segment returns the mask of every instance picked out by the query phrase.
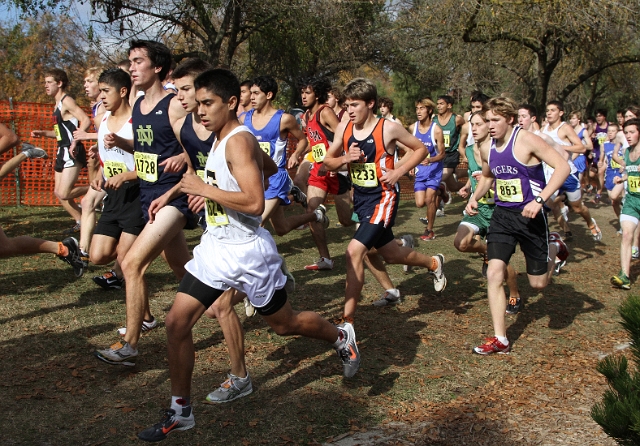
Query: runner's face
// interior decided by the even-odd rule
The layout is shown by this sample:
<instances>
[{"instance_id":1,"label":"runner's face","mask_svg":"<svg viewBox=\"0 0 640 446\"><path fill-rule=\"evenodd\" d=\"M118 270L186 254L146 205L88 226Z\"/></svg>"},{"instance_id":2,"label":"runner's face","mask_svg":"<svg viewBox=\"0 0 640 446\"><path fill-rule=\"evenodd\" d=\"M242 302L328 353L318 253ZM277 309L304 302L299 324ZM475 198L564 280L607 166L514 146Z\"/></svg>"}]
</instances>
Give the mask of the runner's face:
<instances>
[{"instance_id":1,"label":"runner's face","mask_svg":"<svg viewBox=\"0 0 640 446\"><path fill-rule=\"evenodd\" d=\"M571 115L569 121L572 127L575 127L579 125L580 121L576 115Z\"/></svg>"},{"instance_id":2,"label":"runner's face","mask_svg":"<svg viewBox=\"0 0 640 446\"><path fill-rule=\"evenodd\" d=\"M476 114L471 118L471 122L472 134L476 142L481 142L485 140L489 134L489 126L485 120L480 114Z\"/></svg>"},{"instance_id":3,"label":"runner's face","mask_svg":"<svg viewBox=\"0 0 640 446\"><path fill-rule=\"evenodd\" d=\"M380 108L380 114L384 117L388 116L389 114L389 108L385 105L381 105Z\"/></svg>"},{"instance_id":4,"label":"runner's face","mask_svg":"<svg viewBox=\"0 0 640 446\"><path fill-rule=\"evenodd\" d=\"M624 116L625 120L625 122L629 120L630 119L637 118L637 116L633 113L630 111L626 111Z\"/></svg>"},{"instance_id":5,"label":"runner's face","mask_svg":"<svg viewBox=\"0 0 640 446\"><path fill-rule=\"evenodd\" d=\"M347 99L345 103L347 107L347 112L351 121L358 125L363 124L367 119L371 110L372 110L374 105L374 101L370 101L368 105L364 100L354 99Z\"/></svg>"},{"instance_id":6,"label":"runner's face","mask_svg":"<svg viewBox=\"0 0 640 446\"><path fill-rule=\"evenodd\" d=\"M124 88L120 91L116 88L106 83L99 83L98 87L99 95L98 99L102 101L103 105L107 111L113 112L119 108L121 104L123 99L126 95L126 89Z\"/></svg>"},{"instance_id":7,"label":"runner's face","mask_svg":"<svg viewBox=\"0 0 640 446\"><path fill-rule=\"evenodd\" d=\"M601 114L596 114L595 118L598 125L601 126L605 123L607 117Z\"/></svg>"},{"instance_id":8,"label":"runner's face","mask_svg":"<svg viewBox=\"0 0 640 446\"><path fill-rule=\"evenodd\" d=\"M311 87L308 86L303 89L302 89L301 93L302 103L304 107L310 108L314 107L317 101L317 99L315 93Z\"/></svg>"},{"instance_id":9,"label":"runner's face","mask_svg":"<svg viewBox=\"0 0 640 446\"><path fill-rule=\"evenodd\" d=\"M229 120L229 110L234 108L235 97L232 97L229 103L225 103L221 97L203 88L196 90L197 110L197 114L200 116L202 125L209 131L216 132L220 131Z\"/></svg>"},{"instance_id":10,"label":"runner's face","mask_svg":"<svg viewBox=\"0 0 640 446\"><path fill-rule=\"evenodd\" d=\"M197 110L198 106L196 99L196 91L194 87L194 80L193 76L186 76L181 78L173 80L178 91L177 98L181 104L183 108L188 112L193 112Z\"/></svg>"},{"instance_id":11,"label":"runner's face","mask_svg":"<svg viewBox=\"0 0 640 446\"><path fill-rule=\"evenodd\" d=\"M156 79L158 74L161 70L161 67L153 67L145 48L135 48L129 53L130 69L131 78L134 85L140 87L149 87Z\"/></svg>"},{"instance_id":12,"label":"runner's face","mask_svg":"<svg viewBox=\"0 0 640 446\"><path fill-rule=\"evenodd\" d=\"M332 93L328 93L327 105L331 108L335 108L337 103L337 101L335 97Z\"/></svg>"},{"instance_id":13,"label":"runner's face","mask_svg":"<svg viewBox=\"0 0 640 446\"><path fill-rule=\"evenodd\" d=\"M49 96L55 96L60 88L60 85L55 81L53 77L49 76L48 76L46 77L45 78L45 86L46 94Z\"/></svg>"},{"instance_id":14,"label":"runner's face","mask_svg":"<svg viewBox=\"0 0 640 446\"><path fill-rule=\"evenodd\" d=\"M527 109L520 109L518 112L518 123L522 128L529 131L534 121L529 112Z\"/></svg>"},{"instance_id":15,"label":"runner's face","mask_svg":"<svg viewBox=\"0 0 640 446\"><path fill-rule=\"evenodd\" d=\"M622 125L625 121L624 114L622 113L617 113L616 118L619 125Z\"/></svg>"},{"instance_id":16,"label":"runner's face","mask_svg":"<svg viewBox=\"0 0 640 446\"><path fill-rule=\"evenodd\" d=\"M607 139L608 137L609 141L613 141L616 138L617 134L617 127L611 126L609 126L607 130Z\"/></svg>"},{"instance_id":17,"label":"runner's face","mask_svg":"<svg viewBox=\"0 0 640 446\"><path fill-rule=\"evenodd\" d=\"M250 106L251 102L251 94L250 89L249 87L245 85L246 86L241 86L240 95L240 105L244 108Z\"/></svg>"},{"instance_id":18,"label":"runner's face","mask_svg":"<svg viewBox=\"0 0 640 446\"><path fill-rule=\"evenodd\" d=\"M84 87L86 95L91 99L95 100L99 96L100 92L98 85L98 82L94 75L90 75L84 79Z\"/></svg>"},{"instance_id":19,"label":"runner's face","mask_svg":"<svg viewBox=\"0 0 640 446\"><path fill-rule=\"evenodd\" d=\"M554 124L559 121L563 113L559 109L556 105L548 105L546 109L546 118L549 124Z\"/></svg>"},{"instance_id":20,"label":"runner's face","mask_svg":"<svg viewBox=\"0 0 640 446\"><path fill-rule=\"evenodd\" d=\"M636 125L630 125L624 128L624 132L626 139L630 146L634 147L638 143L640 136L639 130L638 129Z\"/></svg>"},{"instance_id":21,"label":"runner's face","mask_svg":"<svg viewBox=\"0 0 640 446\"><path fill-rule=\"evenodd\" d=\"M430 117L432 111L427 107L425 105L419 104L416 107L416 116L419 121L423 121Z\"/></svg>"},{"instance_id":22,"label":"runner's face","mask_svg":"<svg viewBox=\"0 0 640 446\"><path fill-rule=\"evenodd\" d=\"M471 112L473 113L481 110L483 106L482 102L478 101L473 101L475 102L471 102Z\"/></svg>"},{"instance_id":23,"label":"runner's face","mask_svg":"<svg viewBox=\"0 0 640 446\"><path fill-rule=\"evenodd\" d=\"M439 115L443 115L447 112L449 108L449 104L444 100L442 99L438 99L436 103L436 108L437 112Z\"/></svg>"},{"instance_id":24,"label":"runner's face","mask_svg":"<svg viewBox=\"0 0 640 446\"><path fill-rule=\"evenodd\" d=\"M268 101L271 96L271 94L268 95L261 90L258 86L254 85L250 88L251 100L251 104L254 109L261 110L267 105Z\"/></svg>"},{"instance_id":25,"label":"runner's face","mask_svg":"<svg viewBox=\"0 0 640 446\"><path fill-rule=\"evenodd\" d=\"M504 116L498 114L494 114L490 109L487 113L486 118L489 122L489 132L492 138L500 140L503 139L512 125Z\"/></svg>"}]
</instances>

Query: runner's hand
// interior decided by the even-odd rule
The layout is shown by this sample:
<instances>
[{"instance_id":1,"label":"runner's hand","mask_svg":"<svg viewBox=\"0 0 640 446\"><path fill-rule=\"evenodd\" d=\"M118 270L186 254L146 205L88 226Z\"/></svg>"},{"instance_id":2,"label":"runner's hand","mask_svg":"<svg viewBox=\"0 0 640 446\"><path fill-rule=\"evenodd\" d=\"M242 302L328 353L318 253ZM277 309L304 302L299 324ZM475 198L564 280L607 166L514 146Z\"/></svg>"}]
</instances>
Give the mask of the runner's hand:
<instances>
[{"instance_id":1,"label":"runner's hand","mask_svg":"<svg viewBox=\"0 0 640 446\"><path fill-rule=\"evenodd\" d=\"M188 204L189 208L192 212L196 214L203 210L205 205L205 198L201 196L197 195L188 195Z\"/></svg>"}]
</instances>

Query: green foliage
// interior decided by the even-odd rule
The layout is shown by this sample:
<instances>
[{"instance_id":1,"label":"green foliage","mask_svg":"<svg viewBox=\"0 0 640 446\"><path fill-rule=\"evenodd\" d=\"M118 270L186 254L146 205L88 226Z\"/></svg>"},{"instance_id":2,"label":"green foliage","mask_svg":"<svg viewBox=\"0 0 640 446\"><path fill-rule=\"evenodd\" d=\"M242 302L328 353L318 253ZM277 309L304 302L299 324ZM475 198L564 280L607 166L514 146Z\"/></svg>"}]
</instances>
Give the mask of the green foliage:
<instances>
[{"instance_id":1,"label":"green foliage","mask_svg":"<svg viewBox=\"0 0 640 446\"><path fill-rule=\"evenodd\" d=\"M640 444L640 374L637 369L640 364L640 320L640 297L631 295L620 307L619 312L623 320L622 324L631 339L631 349L636 370L629 371L627 358L623 356L617 357L608 356L598 363L597 370L606 377L609 387L605 392L602 401L593 406L591 413L592 418L599 424L608 435L625 445L635 445Z\"/></svg>"}]
</instances>

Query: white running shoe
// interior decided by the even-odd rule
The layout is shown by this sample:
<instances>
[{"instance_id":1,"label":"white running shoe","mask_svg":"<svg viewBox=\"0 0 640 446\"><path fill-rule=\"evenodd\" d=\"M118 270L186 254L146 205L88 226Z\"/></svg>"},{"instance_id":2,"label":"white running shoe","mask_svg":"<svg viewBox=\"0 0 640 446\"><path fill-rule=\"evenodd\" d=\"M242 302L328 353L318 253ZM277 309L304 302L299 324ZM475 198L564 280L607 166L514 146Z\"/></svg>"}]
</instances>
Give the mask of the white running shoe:
<instances>
[{"instance_id":1,"label":"white running shoe","mask_svg":"<svg viewBox=\"0 0 640 446\"><path fill-rule=\"evenodd\" d=\"M447 282L446 278L444 274L443 269L445 259L443 254L438 254L433 257L437 258L438 266L435 270L430 272L434 278L433 282L434 284L434 288L436 292L442 292L446 288Z\"/></svg>"},{"instance_id":2,"label":"white running shoe","mask_svg":"<svg viewBox=\"0 0 640 446\"><path fill-rule=\"evenodd\" d=\"M247 317L251 317L255 315L255 308L250 302L247 296L246 298L245 296L244 301L245 313Z\"/></svg>"},{"instance_id":3,"label":"white running shoe","mask_svg":"<svg viewBox=\"0 0 640 446\"><path fill-rule=\"evenodd\" d=\"M205 403L211 403L215 404L222 403L226 403L251 394L253 390L251 380L248 372L246 378L240 378L232 374L228 374L228 379L222 383L218 389L208 394L205 400Z\"/></svg>"},{"instance_id":4,"label":"white running shoe","mask_svg":"<svg viewBox=\"0 0 640 446\"><path fill-rule=\"evenodd\" d=\"M157 327L158 325L157 321L154 317L151 322L145 321L143 320L141 331L143 333L145 333ZM126 335L126 327L122 327L118 329L118 333L121 337Z\"/></svg>"}]
</instances>

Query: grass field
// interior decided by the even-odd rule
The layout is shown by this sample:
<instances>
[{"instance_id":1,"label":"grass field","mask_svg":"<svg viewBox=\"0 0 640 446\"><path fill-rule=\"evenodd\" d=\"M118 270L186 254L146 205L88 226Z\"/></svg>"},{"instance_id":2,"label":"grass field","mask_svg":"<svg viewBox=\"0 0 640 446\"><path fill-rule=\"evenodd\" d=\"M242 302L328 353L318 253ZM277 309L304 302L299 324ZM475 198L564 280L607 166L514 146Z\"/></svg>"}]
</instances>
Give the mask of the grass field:
<instances>
[{"instance_id":1,"label":"grass field","mask_svg":"<svg viewBox=\"0 0 640 446\"><path fill-rule=\"evenodd\" d=\"M606 388L594 368L600 356L624 347L625 338L615 310L626 294L609 286L608 278L619 270L619 243L610 207L603 205L593 211L604 232L603 243L593 242L584 223L572 216L574 237L569 265L542 294L532 291L522 273L518 282L527 305L520 315L508 317L509 337L515 346L510 356L478 357L470 349L492 333L479 257L455 252L453 240L463 206L458 199L436 223L436 241L421 242L417 249L424 253L445 253L448 287L441 296L434 293L430 276L423 269L404 275L401 266L389 266L389 273L406 300L394 308L376 308L370 304L383 292L368 273L355 325L363 364L354 379L344 381L340 362L331 348L313 339L277 337L258 316L246 319L242 306L237 307L246 332L247 364L254 382L254 394L227 405L209 406L200 402L225 379L228 368L226 348L217 321L202 318L193 331L197 354L192 397L197 426L190 431L171 435L165 444L315 444L334 441L345 444L346 438L380 426L392 437L373 436L372 444L613 444L589 417L588 410ZM96 287L90 278L106 268L93 266L83 278L77 280L68 266L50 254L0 260L0 371L3 400L10 403L1 425L2 445L118 445L136 441L136 432L160 420L160 409L167 406L170 398L164 325L142 337L136 368L110 366L95 359L91 352L117 341L116 329L124 324L124 290L107 292ZM341 316L345 277L344 251L354 229L337 227L335 213L331 208L332 225L327 234L336 264L331 272L310 272L302 268L318 256L308 231L296 231L275 240L297 282L293 307L314 310L330 320ZM32 235L57 241L69 222L62 211L51 208L1 208L0 224L9 236ZM162 322L173 301L178 282L160 259L148 271L152 313ZM413 202L401 203L394 233L420 235L423 229ZM513 256L517 271L525 271L521 254ZM200 232L186 234L191 247L198 243Z\"/></svg>"}]
</instances>

